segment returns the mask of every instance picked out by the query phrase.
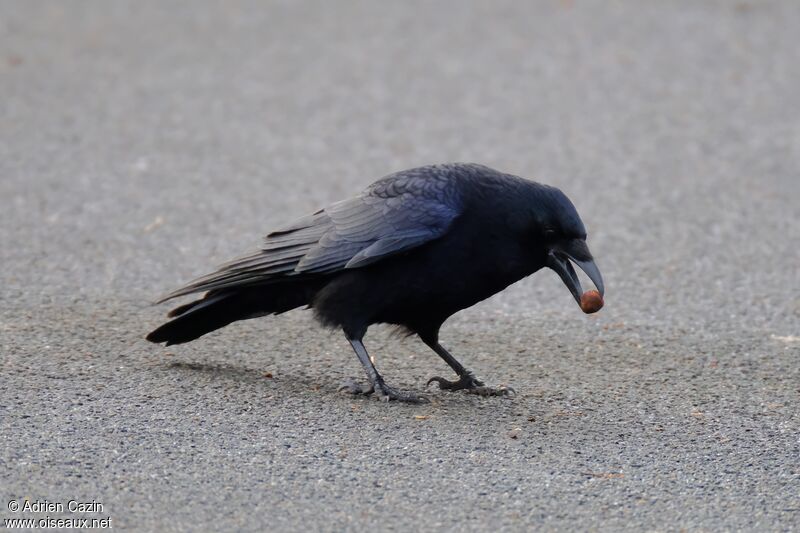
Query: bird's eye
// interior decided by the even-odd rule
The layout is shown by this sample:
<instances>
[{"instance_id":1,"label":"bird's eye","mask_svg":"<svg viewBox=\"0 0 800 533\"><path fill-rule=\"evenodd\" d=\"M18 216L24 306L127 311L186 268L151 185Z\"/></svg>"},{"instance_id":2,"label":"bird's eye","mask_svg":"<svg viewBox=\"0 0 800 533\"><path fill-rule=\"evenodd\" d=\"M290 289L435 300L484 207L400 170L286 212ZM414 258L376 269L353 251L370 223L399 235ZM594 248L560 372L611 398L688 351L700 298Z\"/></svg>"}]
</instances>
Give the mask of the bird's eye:
<instances>
[{"instance_id":1,"label":"bird's eye","mask_svg":"<svg viewBox=\"0 0 800 533\"><path fill-rule=\"evenodd\" d=\"M550 227L546 227L544 230L544 235L547 240L551 240L556 238L556 232L554 228Z\"/></svg>"}]
</instances>

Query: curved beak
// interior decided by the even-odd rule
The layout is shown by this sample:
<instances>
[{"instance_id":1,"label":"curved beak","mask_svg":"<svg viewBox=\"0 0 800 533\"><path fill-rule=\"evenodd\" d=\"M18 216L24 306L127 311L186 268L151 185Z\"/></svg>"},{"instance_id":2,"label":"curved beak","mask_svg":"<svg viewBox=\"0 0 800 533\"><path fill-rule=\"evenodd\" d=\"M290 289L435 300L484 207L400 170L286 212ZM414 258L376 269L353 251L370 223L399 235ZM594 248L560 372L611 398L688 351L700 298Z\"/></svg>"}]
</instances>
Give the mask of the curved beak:
<instances>
[{"instance_id":1,"label":"curved beak","mask_svg":"<svg viewBox=\"0 0 800 533\"><path fill-rule=\"evenodd\" d=\"M574 239L564 243L560 243L552 247L548 253L547 266L556 272L568 288L579 305L583 291L572 262L576 264L592 281L600 294L604 296L604 286L601 274L596 265L585 241L580 239Z\"/></svg>"}]
</instances>

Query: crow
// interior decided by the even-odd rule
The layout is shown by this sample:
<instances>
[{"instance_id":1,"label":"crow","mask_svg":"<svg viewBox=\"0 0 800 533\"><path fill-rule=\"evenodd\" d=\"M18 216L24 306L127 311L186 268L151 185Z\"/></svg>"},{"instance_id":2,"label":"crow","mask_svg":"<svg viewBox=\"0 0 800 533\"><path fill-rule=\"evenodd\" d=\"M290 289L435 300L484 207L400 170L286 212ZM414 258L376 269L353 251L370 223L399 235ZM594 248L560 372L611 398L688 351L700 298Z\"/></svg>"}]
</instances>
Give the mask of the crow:
<instances>
[{"instance_id":1,"label":"crow","mask_svg":"<svg viewBox=\"0 0 800 533\"><path fill-rule=\"evenodd\" d=\"M493 396L508 393L510 389L488 387L458 361L438 342L440 327L450 316L487 298L546 266L555 271L580 305L582 289L572 262L582 269L603 295L603 280L586 243L586 230L572 202L558 189L476 164L451 163L425 166L394 173L374 182L357 197L332 204L267 235L259 250L226 263L215 272L199 278L161 298L157 303L193 293L206 292L203 297L173 309L168 316L174 318L147 335L147 341L169 345L189 342L236 321L285 312L303 306L313 309L316 317L323 326L341 329L355 352L369 379L368 387L351 383L345 388L353 394L374 394L384 401L422 402L424 397L388 386L377 370L362 341L370 324L388 323L417 336L453 369L459 378L453 382L437 376L428 380L442 388Z\"/></svg>"}]
</instances>

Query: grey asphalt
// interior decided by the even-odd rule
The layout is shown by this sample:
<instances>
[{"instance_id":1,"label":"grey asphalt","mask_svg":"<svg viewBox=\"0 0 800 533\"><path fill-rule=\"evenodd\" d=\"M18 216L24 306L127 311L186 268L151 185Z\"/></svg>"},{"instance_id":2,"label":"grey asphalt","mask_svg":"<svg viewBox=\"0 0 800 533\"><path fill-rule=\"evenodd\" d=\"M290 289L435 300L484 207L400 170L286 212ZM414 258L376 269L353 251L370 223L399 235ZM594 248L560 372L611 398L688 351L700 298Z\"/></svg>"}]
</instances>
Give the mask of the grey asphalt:
<instances>
[{"instance_id":1,"label":"grey asphalt","mask_svg":"<svg viewBox=\"0 0 800 533\"><path fill-rule=\"evenodd\" d=\"M19 0L0 5L0 518L111 517L113 527L142 531L540 530L775 531L800 530L800 45L800 4L792 1L617 2L53 2ZM554 273L545 270L449 320L442 332L445 345L489 383L513 386L517 397L486 399L429 389L430 405L412 406L349 398L337 392L339 382L363 374L342 335L317 328L306 311L236 324L190 344L165 349L142 340L169 308L149 305L156 296L250 248L271 228L349 195L391 171L442 161L475 161L561 187L582 213L607 289L605 310L585 317ZM419 342L376 327L365 340L390 384L422 392L427 379L448 369ZM102 514L10 512L11 501L100 501Z\"/></svg>"}]
</instances>

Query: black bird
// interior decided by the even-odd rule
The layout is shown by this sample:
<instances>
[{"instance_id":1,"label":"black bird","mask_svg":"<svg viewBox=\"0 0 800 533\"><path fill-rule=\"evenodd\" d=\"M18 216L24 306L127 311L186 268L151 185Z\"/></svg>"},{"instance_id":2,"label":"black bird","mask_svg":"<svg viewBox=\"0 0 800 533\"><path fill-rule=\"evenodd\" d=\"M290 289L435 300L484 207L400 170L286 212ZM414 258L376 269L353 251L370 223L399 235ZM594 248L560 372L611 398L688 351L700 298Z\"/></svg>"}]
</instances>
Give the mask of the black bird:
<instances>
[{"instance_id":1,"label":"black bird","mask_svg":"<svg viewBox=\"0 0 800 533\"><path fill-rule=\"evenodd\" d=\"M417 335L457 373L458 381L432 377L442 389L461 390L487 395L505 393L507 389L489 389L438 343L439 328L450 316L485 299L546 266L556 271L580 305L582 289L571 261L580 267L603 294L602 277L586 244L586 230L574 206L561 190L475 164L454 163L421 167L398 172L376 181L357 197L332 204L266 236L260 250L222 265L219 269L165 296L159 302L192 293L206 292L204 297L173 309L168 316L175 317L146 336L149 341L168 345L188 342L235 321L281 313L303 306L311 307L323 325L342 329L368 375L370 387L349 386L351 393L376 393L381 399L417 402L425 398L387 386L361 342L370 324L391 323Z\"/></svg>"}]
</instances>

